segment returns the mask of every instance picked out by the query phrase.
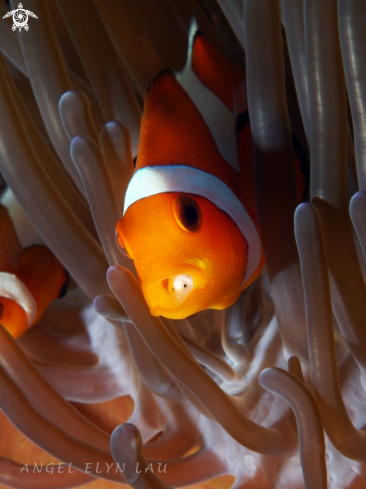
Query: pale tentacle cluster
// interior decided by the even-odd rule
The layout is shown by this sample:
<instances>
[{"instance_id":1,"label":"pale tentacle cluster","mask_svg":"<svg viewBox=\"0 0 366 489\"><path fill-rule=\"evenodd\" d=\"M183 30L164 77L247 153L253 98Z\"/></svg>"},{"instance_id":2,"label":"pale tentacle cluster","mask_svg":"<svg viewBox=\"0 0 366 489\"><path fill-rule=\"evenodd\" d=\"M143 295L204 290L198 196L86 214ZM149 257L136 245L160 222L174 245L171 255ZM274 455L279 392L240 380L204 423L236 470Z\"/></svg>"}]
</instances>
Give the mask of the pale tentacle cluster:
<instances>
[{"instance_id":1,"label":"pale tentacle cluster","mask_svg":"<svg viewBox=\"0 0 366 489\"><path fill-rule=\"evenodd\" d=\"M0 184L11 188L42 238L70 273L76 285L64 299L52 303L38 325L16 341L0 326L0 408L18 430L54 457L71 464L75 472L20 471L22 463L0 457L0 483L13 488L72 488L102 477L110 488L126 482L141 489L188 486L226 474L235 475L235 487L290 488L331 488L366 487L363 476L366 453L365 415L366 315L365 261L366 241L366 148L365 141L366 75L366 8L363 0L243 0L215 0L180 2L144 0L123 1L115 0L28 0L27 7L38 15L37 26L18 35L2 26L0 30ZM183 68L190 20L193 14L208 39L232 61L242 63L245 49L248 100L253 139L258 213L267 271L226 311L204 311L185 320L173 321L150 316L131 262L115 246L115 233L137 149L144 88L150 77L162 67ZM107 402L127 394L135 401L130 421L109 434L84 417L70 402L87 403ZM309 201L296 209L291 128L310 155L311 176ZM126 466L123 479L116 468L116 463ZM134 467L153 468L137 476ZM5 3L0 3L1 17L6 13ZM167 463L167 472L158 472ZM350 110L347 116L347 92Z\"/></svg>"}]
</instances>

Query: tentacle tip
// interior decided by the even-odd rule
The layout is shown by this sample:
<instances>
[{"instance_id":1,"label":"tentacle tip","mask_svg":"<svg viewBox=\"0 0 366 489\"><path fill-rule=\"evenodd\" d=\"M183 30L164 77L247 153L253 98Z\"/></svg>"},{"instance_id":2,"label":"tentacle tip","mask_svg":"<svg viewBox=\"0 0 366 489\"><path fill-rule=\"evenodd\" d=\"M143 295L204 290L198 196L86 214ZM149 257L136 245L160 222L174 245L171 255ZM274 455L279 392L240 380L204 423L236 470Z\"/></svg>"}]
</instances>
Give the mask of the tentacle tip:
<instances>
[{"instance_id":1,"label":"tentacle tip","mask_svg":"<svg viewBox=\"0 0 366 489\"><path fill-rule=\"evenodd\" d=\"M107 279L108 279L118 274L118 276L123 268L123 267L119 265L113 265L109 267L107 271Z\"/></svg>"},{"instance_id":2,"label":"tentacle tip","mask_svg":"<svg viewBox=\"0 0 366 489\"><path fill-rule=\"evenodd\" d=\"M288 360L288 364L292 363L296 363L300 362L300 360L298 356L293 354L289 356Z\"/></svg>"},{"instance_id":3,"label":"tentacle tip","mask_svg":"<svg viewBox=\"0 0 366 489\"><path fill-rule=\"evenodd\" d=\"M311 203L303 202L305 203L300 203L297 207L295 211L295 221L299 218L301 219L303 215L307 215L307 214L310 210L311 209L315 209L315 208Z\"/></svg>"},{"instance_id":4,"label":"tentacle tip","mask_svg":"<svg viewBox=\"0 0 366 489\"><path fill-rule=\"evenodd\" d=\"M366 192L361 190L357 192L351 197L350 204L349 203L350 208L359 202L361 202L365 200L366 198Z\"/></svg>"},{"instance_id":5,"label":"tentacle tip","mask_svg":"<svg viewBox=\"0 0 366 489\"><path fill-rule=\"evenodd\" d=\"M129 270L124 267L120 265L113 265L108 268L107 273L107 281L112 280L118 277L120 277L124 275L132 274Z\"/></svg>"},{"instance_id":6,"label":"tentacle tip","mask_svg":"<svg viewBox=\"0 0 366 489\"><path fill-rule=\"evenodd\" d=\"M60 97L59 104L59 106L65 102L65 101L69 101L69 99L74 99L76 95L78 98L80 95L84 95L83 93L76 89L72 89L67 91Z\"/></svg>"},{"instance_id":7,"label":"tentacle tip","mask_svg":"<svg viewBox=\"0 0 366 489\"><path fill-rule=\"evenodd\" d=\"M266 379L270 373L272 369L270 368L266 368L260 372L258 379L260 385L264 388L265 388Z\"/></svg>"},{"instance_id":8,"label":"tentacle tip","mask_svg":"<svg viewBox=\"0 0 366 489\"><path fill-rule=\"evenodd\" d=\"M73 147L77 147L82 144L84 144L87 140L88 142L88 138L85 137L80 135L76 135L71 141L70 146L71 150Z\"/></svg>"},{"instance_id":9,"label":"tentacle tip","mask_svg":"<svg viewBox=\"0 0 366 489\"><path fill-rule=\"evenodd\" d=\"M93 307L96 312L100 313L101 309L101 307L100 307L104 301L103 302L103 297L104 296L100 295L96 297L95 298L93 301Z\"/></svg>"},{"instance_id":10,"label":"tentacle tip","mask_svg":"<svg viewBox=\"0 0 366 489\"><path fill-rule=\"evenodd\" d=\"M132 450L137 454L140 454L142 450L142 441L140 433L137 427L131 423L126 423L120 425L116 427L111 436L110 444L113 457L118 459L122 451L124 452Z\"/></svg>"},{"instance_id":11,"label":"tentacle tip","mask_svg":"<svg viewBox=\"0 0 366 489\"><path fill-rule=\"evenodd\" d=\"M58 105L59 110L60 114L65 103L69 100L70 96L70 93L74 90L71 90L67 91L60 97Z\"/></svg>"},{"instance_id":12,"label":"tentacle tip","mask_svg":"<svg viewBox=\"0 0 366 489\"><path fill-rule=\"evenodd\" d=\"M103 128L103 130L113 131L116 129L120 130L121 129L124 131L129 131L127 126L121 121L117 120L110 120L112 121L108 121Z\"/></svg>"}]
</instances>

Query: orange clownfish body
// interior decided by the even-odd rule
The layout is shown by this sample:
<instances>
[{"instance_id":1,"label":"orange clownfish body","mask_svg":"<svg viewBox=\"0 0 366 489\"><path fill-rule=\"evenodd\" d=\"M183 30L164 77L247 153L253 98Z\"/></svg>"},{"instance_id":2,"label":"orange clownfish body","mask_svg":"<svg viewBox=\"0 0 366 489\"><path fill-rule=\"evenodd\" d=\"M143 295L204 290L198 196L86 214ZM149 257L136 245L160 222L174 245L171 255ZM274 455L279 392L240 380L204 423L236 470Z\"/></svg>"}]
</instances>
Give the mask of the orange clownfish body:
<instances>
[{"instance_id":1,"label":"orange clownfish body","mask_svg":"<svg viewBox=\"0 0 366 489\"><path fill-rule=\"evenodd\" d=\"M117 225L117 242L134 261L145 298L153 315L179 319L208 308L223 309L234 303L242 290L255 280L264 264L256 214L250 127L246 120L245 73L217 52L199 32L191 34L189 54L186 66L179 74L167 69L155 76L146 94L136 169L126 193L124 215Z\"/></svg>"},{"instance_id":2,"label":"orange clownfish body","mask_svg":"<svg viewBox=\"0 0 366 489\"><path fill-rule=\"evenodd\" d=\"M64 268L48 248L43 245L33 244L36 236L30 224L10 190L7 191L0 205L0 322L10 333L15 338L21 336L27 329L37 323L52 300L61 296L66 288L68 277ZM12 219L16 214L16 219L23 229L21 243ZM27 243L27 248L23 248L24 239ZM10 214L7 206L12 208Z\"/></svg>"}]
</instances>

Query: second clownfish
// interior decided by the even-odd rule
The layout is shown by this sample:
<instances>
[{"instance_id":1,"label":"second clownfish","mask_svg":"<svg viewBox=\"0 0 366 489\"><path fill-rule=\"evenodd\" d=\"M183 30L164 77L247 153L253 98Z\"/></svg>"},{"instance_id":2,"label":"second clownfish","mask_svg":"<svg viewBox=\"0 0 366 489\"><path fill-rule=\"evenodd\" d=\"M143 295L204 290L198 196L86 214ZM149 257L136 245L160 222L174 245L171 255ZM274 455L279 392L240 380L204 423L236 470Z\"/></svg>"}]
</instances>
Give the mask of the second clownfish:
<instances>
[{"instance_id":1,"label":"second clownfish","mask_svg":"<svg viewBox=\"0 0 366 489\"><path fill-rule=\"evenodd\" d=\"M123 218L117 223L117 244L133 259L142 286L142 290L152 315L176 319L181 319L207 308L222 309L232 305L243 290L257 278L263 266L263 256L256 212L251 137L245 94L245 72L222 56L197 30L191 31L188 58L185 68L179 73L167 70L158 73L149 86L145 99L136 169L126 192Z\"/></svg>"},{"instance_id":2,"label":"second clownfish","mask_svg":"<svg viewBox=\"0 0 366 489\"><path fill-rule=\"evenodd\" d=\"M9 189L8 189L2 199L0 206L0 322L14 338L18 338L39 320L51 301L63 295L66 291L68 280L68 275L62 265L48 248L41 244L33 244L41 240L33 228ZM17 224L22 228L21 243L15 225Z\"/></svg>"}]
</instances>

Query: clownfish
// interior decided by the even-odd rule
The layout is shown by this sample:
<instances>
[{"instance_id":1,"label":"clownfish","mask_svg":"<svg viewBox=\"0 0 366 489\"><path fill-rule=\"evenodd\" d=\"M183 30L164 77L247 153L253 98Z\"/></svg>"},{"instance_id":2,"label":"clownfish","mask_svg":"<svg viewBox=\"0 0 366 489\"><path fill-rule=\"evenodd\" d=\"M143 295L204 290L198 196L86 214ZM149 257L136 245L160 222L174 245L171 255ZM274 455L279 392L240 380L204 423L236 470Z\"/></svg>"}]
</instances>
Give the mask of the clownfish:
<instances>
[{"instance_id":1,"label":"clownfish","mask_svg":"<svg viewBox=\"0 0 366 489\"><path fill-rule=\"evenodd\" d=\"M18 338L32 326L38 322L47 307L53 299L63 296L66 291L68 282L68 274L64 268L49 249L44 244L38 244L41 240L13 195L8 188L0 201L0 322L14 338Z\"/></svg>"},{"instance_id":2,"label":"clownfish","mask_svg":"<svg viewBox=\"0 0 366 489\"><path fill-rule=\"evenodd\" d=\"M118 247L133 260L142 288L143 293L152 315L176 319L181 319L205 309L223 309L233 304L243 289L250 285L260 274L264 261L255 203L254 176L251 136L246 97L245 72L222 56L193 25L190 36L187 62L183 70L177 73L167 69L159 72L148 86L141 125L141 133L135 171L126 191L123 218L116 225L116 239Z\"/></svg>"}]
</instances>

